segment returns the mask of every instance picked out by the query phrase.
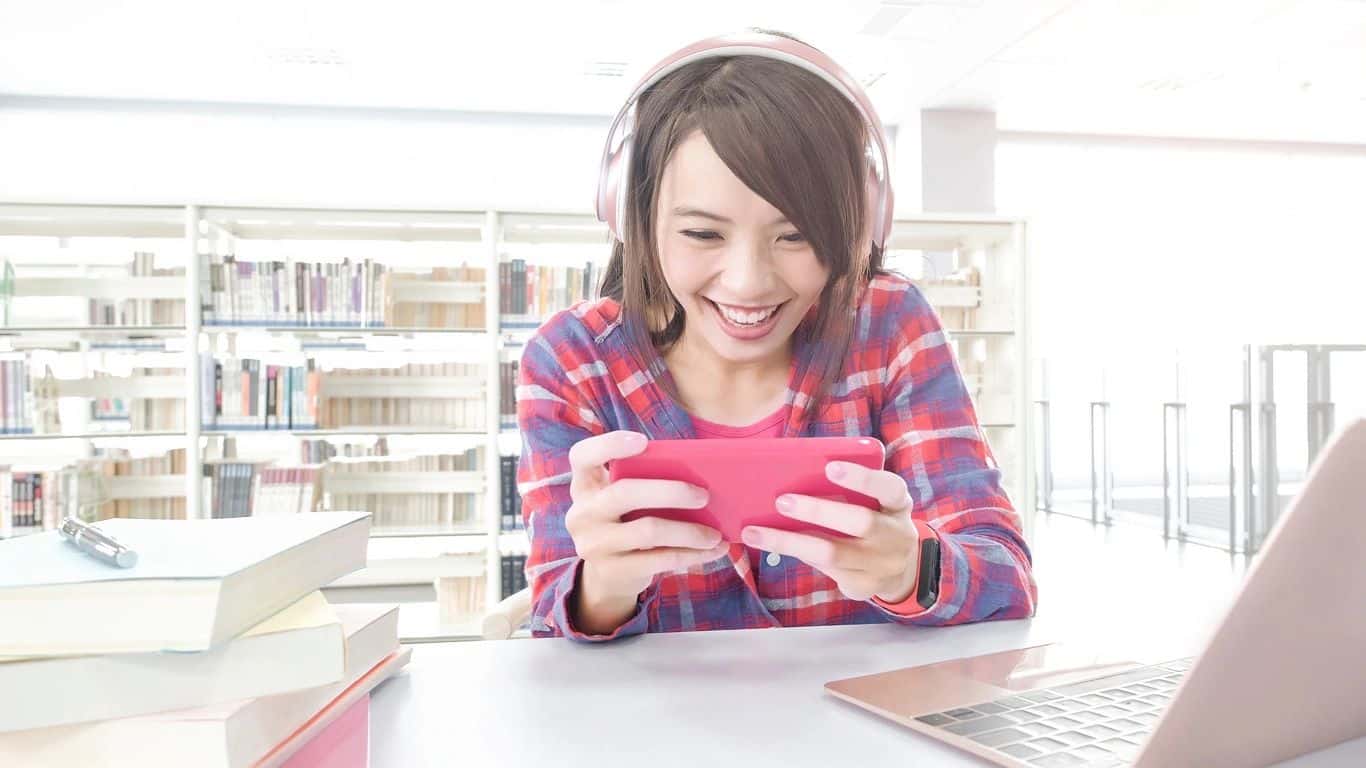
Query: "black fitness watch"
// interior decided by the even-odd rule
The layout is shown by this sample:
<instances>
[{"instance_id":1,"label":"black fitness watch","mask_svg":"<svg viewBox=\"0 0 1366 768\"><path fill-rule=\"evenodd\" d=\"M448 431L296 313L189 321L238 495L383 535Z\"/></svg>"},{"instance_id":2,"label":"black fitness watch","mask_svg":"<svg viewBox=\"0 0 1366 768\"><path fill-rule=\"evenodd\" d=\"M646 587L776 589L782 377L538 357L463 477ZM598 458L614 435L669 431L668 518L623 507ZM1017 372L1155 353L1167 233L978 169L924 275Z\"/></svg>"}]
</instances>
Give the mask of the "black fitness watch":
<instances>
[{"instance_id":1,"label":"black fitness watch","mask_svg":"<svg viewBox=\"0 0 1366 768\"><path fill-rule=\"evenodd\" d=\"M927 609L934 605L938 598L940 578L940 542L929 526L919 521L915 521L917 531L920 535L920 547L916 593L916 601L922 608Z\"/></svg>"}]
</instances>

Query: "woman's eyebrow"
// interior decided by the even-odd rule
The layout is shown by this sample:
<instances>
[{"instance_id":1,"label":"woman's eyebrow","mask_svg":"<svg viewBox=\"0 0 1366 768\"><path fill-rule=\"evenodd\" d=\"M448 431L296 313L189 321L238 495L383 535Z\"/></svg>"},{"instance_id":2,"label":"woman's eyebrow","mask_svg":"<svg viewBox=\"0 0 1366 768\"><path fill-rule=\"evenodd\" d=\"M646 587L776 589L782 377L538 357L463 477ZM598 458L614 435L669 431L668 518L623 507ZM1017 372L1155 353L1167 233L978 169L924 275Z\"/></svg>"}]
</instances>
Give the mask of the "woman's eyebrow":
<instances>
[{"instance_id":1,"label":"woman's eyebrow","mask_svg":"<svg viewBox=\"0 0 1366 768\"><path fill-rule=\"evenodd\" d=\"M692 207L684 206L680 206L673 209L674 214L680 216L691 216L710 219L723 223L731 224L735 223L728 218L715 213ZM781 216L772 222L773 225L788 223L787 216Z\"/></svg>"}]
</instances>

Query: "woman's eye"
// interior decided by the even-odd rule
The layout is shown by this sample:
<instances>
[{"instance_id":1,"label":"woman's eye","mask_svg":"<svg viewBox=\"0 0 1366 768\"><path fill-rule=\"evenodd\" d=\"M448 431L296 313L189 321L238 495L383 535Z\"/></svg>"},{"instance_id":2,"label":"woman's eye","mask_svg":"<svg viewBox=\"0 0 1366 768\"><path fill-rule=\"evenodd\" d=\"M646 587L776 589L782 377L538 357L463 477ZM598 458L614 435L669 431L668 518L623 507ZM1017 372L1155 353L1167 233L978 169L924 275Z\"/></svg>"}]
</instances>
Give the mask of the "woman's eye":
<instances>
[{"instance_id":1,"label":"woman's eye","mask_svg":"<svg viewBox=\"0 0 1366 768\"><path fill-rule=\"evenodd\" d=\"M680 233L693 239L708 241L720 239L718 233L708 230L685 230ZM800 233L792 233L778 238L784 242L793 243L798 243L805 242L805 237Z\"/></svg>"}]
</instances>

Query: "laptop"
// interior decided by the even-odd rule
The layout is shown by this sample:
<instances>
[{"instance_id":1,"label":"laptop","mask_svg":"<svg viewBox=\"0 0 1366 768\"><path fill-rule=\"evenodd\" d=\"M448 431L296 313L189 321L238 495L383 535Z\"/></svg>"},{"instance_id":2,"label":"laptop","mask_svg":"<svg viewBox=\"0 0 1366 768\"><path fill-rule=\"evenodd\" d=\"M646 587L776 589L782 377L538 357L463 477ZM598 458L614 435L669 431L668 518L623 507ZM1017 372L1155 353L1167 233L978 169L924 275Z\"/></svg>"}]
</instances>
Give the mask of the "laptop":
<instances>
[{"instance_id":1,"label":"laptop","mask_svg":"<svg viewBox=\"0 0 1366 768\"><path fill-rule=\"evenodd\" d=\"M1030 768L1066 766L1217 767L1264 766L1366 735L1366 492L1366 419L1358 419L1338 432L1311 466L1305 485L1273 529L1221 622L1196 657L1159 660L1112 659L1094 649L1052 644L827 682L827 692L914 730L1006 767Z\"/></svg>"}]
</instances>

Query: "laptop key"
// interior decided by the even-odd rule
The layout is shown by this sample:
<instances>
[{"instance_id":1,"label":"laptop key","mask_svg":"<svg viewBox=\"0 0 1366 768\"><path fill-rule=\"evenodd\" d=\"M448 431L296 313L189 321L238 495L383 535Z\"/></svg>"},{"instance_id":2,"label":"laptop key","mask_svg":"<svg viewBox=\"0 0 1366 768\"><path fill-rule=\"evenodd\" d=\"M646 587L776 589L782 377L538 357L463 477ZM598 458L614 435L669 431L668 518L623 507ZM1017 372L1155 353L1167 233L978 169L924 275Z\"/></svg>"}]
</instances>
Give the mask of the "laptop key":
<instances>
[{"instance_id":1,"label":"laptop key","mask_svg":"<svg viewBox=\"0 0 1366 768\"><path fill-rule=\"evenodd\" d=\"M997 699L992 703L1011 709L1017 709L1031 706L1033 702L1017 697L1005 697L1007 698Z\"/></svg>"},{"instance_id":2,"label":"laptop key","mask_svg":"<svg viewBox=\"0 0 1366 768\"><path fill-rule=\"evenodd\" d=\"M1066 716L1060 716L1041 721L1044 724L1059 729L1074 729L1084 724L1081 721L1072 717Z\"/></svg>"},{"instance_id":3,"label":"laptop key","mask_svg":"<svg viewBox=\"0 0 1366 768\"><path fill-rule=\"evenodd\" d=\"M1139 730L1142 728L1141 724L1133 720L1125 718L1109 721L1105 724L1111 727L1126 733Z\"/></svg>"},{"instance_id":4,"label":"laptop key","mask_svg":"<svg viewBox=\"0 0 1366 768\"><path fill-rule=\"evenodd\" d=\"M959 720L963 720L980 717L981 714L971 709L965 708L959 708L942 713Z\"/></svg>"},{"instance_id":5,"label":"laptop key","mask_svg":"<svg viewBox=\"0 0 1366 768\"><path fill-rule=\"evenodd\" d=\"M1088 694L1078 698L1079 701L1088 706L1103 706L1111 701L1110 697L1097 694Z\"/></svg>"},{"instance_id":6,"label":"laptop key","mask_svg":"<svg viewBox=\"0 0 1366 768\"><path fill-rule=\"evenodd\" d=\"M1070 714L1069 717L1079 720L1085 723L1093 723L1103 719L1103 716L1091 710L1084 710L1076 712Z\"/></svg>"},{"instance_id":7,"label":"laptop key","mask_svg":"<svg viewBox=\"0 0 1366 768\"><path fill-rule=\"evenodd\" d=\"M1028 744L1044 752L1051 752L1064 749L1068 746L1064 742L1048 737L1044 737L1028 742Z\"/></svg>"},{"instance_id":8,"label":"laptop key","mask_svg":"<svg viewBox=\"0 0 1366 768\"><path fill-rule=\"evenodd\" d=\"M1106 750L1094 745L1088 745L1073 749L1072 753L1086 760L1087 768L1107 768L1124 764L1123 760Z\"/></svg>"},{"instance_id":9,"label":"laptop key","mask_svg":"<svg viewBox=\"0 0 1366 768\"><path fill-rule=\"evenodd\" d=\"M1035 758L1029 761L1031 765L1036 765L1042 768L1069 768L1073 766L1080 766L1086 764L1086 760L1068 753L1059 753Z\"/></svg>"},{"instance_id":10,"label":"laptop key","mask_svg":"<svg viewBox=\"0 0 1366 768\"><path fill-rule=\"evenodd\" d=\"M1103 739L1118 736L1120 731L1105 725L1101 725L1097 724L1078 729L1082 732L1096 739Z\"/></svg>"},{"instance_id":11,"label":"laptop key","mask_svg":"<svg viewBox=\"0 0 1366 768\"><path fill-rule=\"evenodd\" d=\"M1068 731L1054 734L1050 737L1064 742L1070 747L1076 747L1094 740L1093 738L1079 731Z\"/></svg>"},{"instance_id":12,"label":"laptop key","mask_svg":"<svg viewBox=\"0 0 1366 768\"><path fill-rule=\"evenodd\" d=\"M1030 738L1031 735L1021 730L1013 728L1005 728L997 730L973 735L968 737L973 741L989 747L999 748L1004 745Z\"/></svg>"},{"instance_id":13,"label":"laptop key","mask_svg":"<svg viewBox=\"0 0 1366 768\"><path fill-rule=\"evenodd\" d=\"M1112 739L1100 742L1096 745L1104 748L1125 759L1130 759L1136 754L1139 746L1137 743L1123 739Z\"/></svg>"},{"instance_id":14,"label":"laptop key","mask_svg":"<svg viewBox=\"0 0 1366 768\"><path fill-rule=\"evenodd\" d=\"M1040 722L1031 722L1016 726L1018 729L1026 732L1032 736L1045 736L1058 731L1052 726L1047 725Z\"/></svg>"},{"instance_id":15,"label":"laptop key","mask_svg":"<svg viewBox=\"0 0 1366 768\"><path fill-rule=\"evenodd\" d=\"M937 713L916 717L915 719L928 725L933 726L941 726L955 722L952 718Z\"/></svg>"},{"instance_id":16,"label":"laptop key","mask_svg":"<svg viewBox=\"0 0 1366 768\"><path fill-rule=\"evenodd\" d=\"M944 730L959 735L968 735L993 730L1011 725L1006 721L996 716L985 716L974 719L965 720L944 726Z\"/></svg>"},{"instance_id":17,"label":"laptop key","mask_svg":"<svg viewBox=\"0 0 1366 768\"><path fill-rule=\"evenodd\" d=\"M1122 717L1128 714L1127 710L1112 705L1097 708L1092 711L1107 718Z\"/></svg>"},{"instance_id":18,"label":"laptop key","mask_svg":"<svg viewBox=\"0 0 1366 768\"><path fill-rule=\"evenodd\" d=\"M971 708L984 714L999 714L1008 711L1006 707L991 702L979 704L971 706Z\"/></svg>"},{"instance_id":19,"label":"laptop key","mask_svg":"<svg viewBox=\"0 0 1366 768\"><path fill-rule=\"evenodd\" d=\"M1047 702L1062 697L1058 694L1048 690L1036 690L1018 694L1019 697L1037 703Z\"/></svg>"},{"instance_id":20,"label":"laptop key","mask_svg":"<svg viewBox=\"0 0 1366 768\"><path fill-rule=\"evenodd\" d=\"M1016 758L1027 759L1042 754L1039 750L1024 744L1011 744L1000 748L999 751Z\"/></svg>"}]
</instances>

